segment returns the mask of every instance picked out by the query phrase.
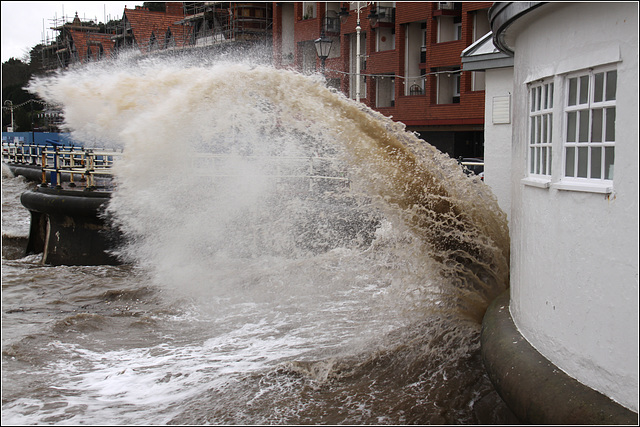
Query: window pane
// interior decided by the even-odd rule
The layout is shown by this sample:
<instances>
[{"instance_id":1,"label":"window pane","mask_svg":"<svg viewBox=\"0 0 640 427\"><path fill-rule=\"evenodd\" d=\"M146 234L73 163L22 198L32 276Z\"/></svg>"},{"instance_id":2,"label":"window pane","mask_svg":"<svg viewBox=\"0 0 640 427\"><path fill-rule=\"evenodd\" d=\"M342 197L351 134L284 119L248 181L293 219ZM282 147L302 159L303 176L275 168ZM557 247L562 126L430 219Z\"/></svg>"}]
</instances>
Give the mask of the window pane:
<instances>
[{"instance_id":1,"label":"window pane","mask_svg":"<svg viewBox=\"0 0 640 427\"><path fill-rule=\"evenodd\" d=\"M537 149L536 147L536 159L535 172L536 174L540 174L540 150L542 150L538 147Z\"/></svg>"},{"instance_id":2,"label":"window pane","mask_svg":"<svg viewBox=\"0 0 640 427\"><path fill-rule=\"evenodd\" d=\"M540 87L538 87L536 93L536 111L539 111L541 108L541 102L542 88Z\"/></svg>"},{"instance_id":3,"label":"window pane","mask_svg":"<svg viewBox=\"0 0 640 427\"><path fill-rule=\"evenodd\" d=\"M615 123L616 111L615 107L606 108L606 122L605 141L611 142L615 141Z\"/></svg>"},{"instance_id":4,"label":"window pane","mask_svg":"<svg viewBox=\"0 0 640 427\"><path fill-rule=\"evenodd\" d=\"M548 108L549 89L549 85L547 84L548 85L544 85L544 93L543 108L546 109Z\"/></svg>"},{"instance_id":5,"label":"window pane","mask_svg":"<svg viewBox=\"0 0 640 427\"><path fill-rule=\"evenodd\" d=\"M576 105L577 95L577 78L573 78L569 79L569 95L568 104L569 106Z\"/></svg>"},{"instance_id":6,"label":"window pane","mask_svg":"<svg viewBox=\"0 0 640 427\"><path fill-rule=\"evenodd\" d=\"M535 144L535 124L536 118L534 117L531 118L530 129L531 134L530 137L530 144Z\"/></svg>"},{"instance_id":7,"label":"window pane","mask_svg":"<svg viewBox=\"0 0 640 427\"><path fill-rule=\"evenodd\" d=\"M542 117L538 116L536 118L536 142L538 145L541 141L541 137L540 139L541 133L541 118Z\"/></svg>"},{"instance_id":8,"label":"window pane","mask_svg":"<svg viewBox=\"0 0 640 427\"><path fill-rule=\"evenodd\" d=\"M578 166L577 177L587 178L588 162L588 147L578 147Z\"/></svg>"},{"instance_id":9,"label":"window pane","mask_svg":"<svg viewBox=\"0 0 640 427\"><path fill-rule=\"evenodd\" d=\"M587 75L585 76L581 76L580 79L580 99L579 103L584 104L588 102L589 88L589 76Z\"/></svg>"},{"instance_id":10,"label":"window pane","mask_svg":"<svg viewBox=\"0 0 640 427\"><path fill-rule=\"evenodd\" d=\"M614 161L614 147L605 147L605 161L604 165L605 171L605 178L611 180L613 179Z\"/></svg>"},{"instance_id":11,"label":"window pane","mask_svg":"<svg viewBox=\"0 0 640 427\"><path fill-rule=\"evenodd\" d=\"M544 175L548 174L547 173L547 151L546 147L543 147L541 153L541 173Z\"/></svg>"},{"instance_id":12,"label":"window pane","mask_svg":"<svg viewBox=\"0 0 640 427\"><path fill-rule=\"evenodd\" d=\"M565 175L565 176L570 177L576 176L575 175L575 148L573 147L568 147L567 146L566 151Z\"/></svg>"},{"instance_id":13,"label":"window pane","mask_svg":"<svg viewBox=\"0 0 640 427\"><path fill-rule=\"evenodd\" d=\"M542 141L540 141L544 144L547 143L547 135L548 119L548 115L546 114L542 116Z\"/></svg>"},{"instance_id":14,"label":"window pane","mask_svg":"<svg viewBox=\"0 0 640 427\"><path fill-rule=\"evenodd\" d=\"M579 121L580 119L579 128L579 142L588 142L588 137L589 115L589 110L584 110L579 112Z\"/></svg>"},{"instance_id":15,"label":"window pane","mask_svg":"<svg viewBox=\"0 0 640 427\"><path fill-rule=\"evenodd\" d=\"M616 99L617 74L616 70L608 72L607 71L606 92L606 99L607 101Z\"/></svg>"},{"instance_id":16,"label":"window pane","mask_svg":"<svg viewBox=\"0 0 640 427\"><path fill-rule=\"evenodd\" d=\"M576 142L576 112L570 112L568 113L567 122L567 142Z\"/></svg>"},{"instance_id":17,"label":"window pane","mask_svg":"<svg viewBox=\"0 0 640 427\"><path fill-rule=\"evenodd\" d=\"M592 111L591 141L592 142L602 142L602 121L603 109L596 109Z\"/></svg>"},{"instance_id":18,"label":"window pane","mask_svg":"<svg viewBox=\"0 0 640 427\"><path fill-rule=\"evenodd\" d=\"M549 108L553 108L553 98L554 84L552 83L548 85L550 89L549 92Z\"/></svg>"},{"instance_id":19,"label":"window pane","mask_svg":"<svg viewBox=\"0 0 640 427\"><path fill-rule=\"evenodd\" d=\"M596 179L601 179L602 155L602 147L593 147L591 153L591 173L590 177Z\"/></svg>"},{"instance_id":20,"label":"window pane","mask_svg":"<svg viewBox=\"0 0 640 427\"><path fill-rule=\"evenodd\" d=\"M535 95L537 88L533 88L531 91L531 107L530 111L533 112L535 111L535 100L536 96Z\"/></svg>"},{"instance_id":21,"label":"window pane","mask_svg":"<svg viewBox=\"0 0 640 427\"><path fill-rule=\"evenodd\" d=\"M604 77L604 73L598 73L595 75L594 90L594 101L597 102L601 102L603 99Z\"/></svg>"},{"instance_id":22,"label":"window pane","mask_svg":"<svg viewBox=\"0 0 640 427\"><path fill-rule=\"evenodd\" d=\"M549 161L548 170L548 174L551 175L552 173L552 158L553 160L552 153L552 147L549 147L548 150L548 157Z\"/></svg>"},{"instance_id":23,"label":"window pane","mask_svg":"<svg viewBox=\"0 0 640 427\"><path fill-rule=\"evenodd\" d=\"M529 171L533 174L535 170L535 148L532 147L530 150L530 167Z\"/></svg>"}]
</instances>

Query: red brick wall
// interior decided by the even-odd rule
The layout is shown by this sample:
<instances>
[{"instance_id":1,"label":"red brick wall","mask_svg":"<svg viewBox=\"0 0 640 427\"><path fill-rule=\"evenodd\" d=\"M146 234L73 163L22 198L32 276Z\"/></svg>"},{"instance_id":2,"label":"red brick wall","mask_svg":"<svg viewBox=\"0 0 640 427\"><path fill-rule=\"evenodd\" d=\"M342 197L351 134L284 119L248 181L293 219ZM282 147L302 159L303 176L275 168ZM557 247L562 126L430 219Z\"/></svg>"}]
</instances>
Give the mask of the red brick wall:
<instances>
[{"instance_id":1,"label":"red brick wall","mask_svg":"<svg viewBox=\"0 0 640 427\"><path fill-rule=\"evenodd\" d=\"M473 19L471 15L473 11L490 7L493 2L463 2L461 15L462 25L462 40L442 43L437 43L437 20L433 18L438 2L397 2L395 30L396 38L396 49L389 51L375 52L375 35L370 26L367 16L371 6L364 7L360 12L361 32L366 38L368 59L366 68L361 74L383 74L392 73L398 76L405 76L405 28L403 24L421 21L427 22L427 50L426 73L437 67L461 67L461 51L471 44ZM405 96L404 78L396 78L396 98L394 107L377 109L383 114L392 115L394 119L413 125L449 125L482 124L484 120L484 91L471 92L471 73L463 72L461 78L461 89L460 104L436 104L436 76L427 77L425 85L425 95ZM355 37L357 14L355 10L350 10L350 2L342 2L342 6L349 10L349 16L346 22L341 24L340 58L331 58L326 61L326 69L342 71L344 73L327 72L328 78L341 78L341 88L345 94L349 94L349 59L351 38ZM325 2L317 2L317 17L302 21L302 3L297 1L294 5L295 27L295 43L314 40L320 35L325 6ZM372 77L367 77L367 94L363 93L361 101L370 106L375 102L375 82ZM277 12L279 8L274 2L274 49L279 49L279 32L282 24Z\"/></svg>"},{"instance_id":2,"label":"red brick wall","mask_svg":"<svg viewBox=\"0 0 640 427\"><path fill-rule=\"evenodd\" d=\"M403 24L417 21L416 17L420 16L425 17L429 14L431 9L434 5L430 2L408 2L404 3L398 2L396 4L396 24Z\"/></svg>"},{"instance_id":3,"label":"red brick wall","mask_svg":"<svg viewBox=\"0 0 640 427\"><path fill-rule=\"evenodd\" d=\"M375 52L370 53L367 59L367 68L366 70L368 74L391 73L395 73L397 70L397 52L394 50L387 51Z\"/></svg>"},{"instance_id":4,"label":"red brick wall","mask_svg":"<svg viewBox=\"0 0 640 427\"><path fill-rule=\"evenodd\" d=\"M441 43L434 43L427 46L427 63L429 67L460 66L461 64L461 52L468 46L461 40L453 41Z\"/></svg>"}]
</instances>

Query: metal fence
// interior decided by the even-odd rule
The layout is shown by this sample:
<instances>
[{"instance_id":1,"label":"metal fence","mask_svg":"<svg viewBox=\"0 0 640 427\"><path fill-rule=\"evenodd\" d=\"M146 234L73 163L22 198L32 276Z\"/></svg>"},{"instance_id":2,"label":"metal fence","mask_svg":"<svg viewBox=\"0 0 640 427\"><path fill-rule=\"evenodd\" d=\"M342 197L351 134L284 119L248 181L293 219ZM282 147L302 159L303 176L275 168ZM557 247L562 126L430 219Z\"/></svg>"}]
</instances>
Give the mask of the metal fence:
<instances>
[{"instance_id":1,"label":"metal fence","mask_svg":"<svg viewBox=\"0 0 640 427\"><path fill-rule=\"evenodd\" d=\"M122 151L66 146L14 143L2 143L2 161L11 165L16 165L40 169L42 176L42 184L50 184L53 188L61 186L64 174L68 177L70 187L76 186L76 182L82 182L88 189L96 188L98 179L105 179L110 180L113 172L111 167L116 159L122 156ZM46 177L48 171L50 177L48 183Z\"/></svg>"}]
</instances>

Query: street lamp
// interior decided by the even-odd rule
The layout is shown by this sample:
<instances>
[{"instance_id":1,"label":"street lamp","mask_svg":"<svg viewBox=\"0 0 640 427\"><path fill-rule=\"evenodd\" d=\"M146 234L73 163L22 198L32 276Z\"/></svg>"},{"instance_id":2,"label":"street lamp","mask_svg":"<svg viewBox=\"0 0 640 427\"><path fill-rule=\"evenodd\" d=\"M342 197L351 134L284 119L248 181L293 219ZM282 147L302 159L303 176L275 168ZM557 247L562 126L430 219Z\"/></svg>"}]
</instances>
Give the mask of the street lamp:
<instances>
[{"instance_id":1,"label":"street lamp","mask_svg":"<svg viewBox=\"0 0 640 427\"><path fill-rule=\"evenodd\" d=\"M368 14L367 18L369 21L372 28L376 26L378 21L379 16L375 9L375 7L372 7L372 8L369 15Z\"/></svg>"},{"instance_id":2,"label":"street lamp","mask_svg":"<svg viewBox=\"0 0 640 427\"><path fill-rule=\"evenodd\" d=\"M326 34L323 29L320 38L316 39L314 42L316 50L318 56L321 60L322 64L322 70L323 76L325 73L325 62L330 53L331 48L332 44L332 40L324 35Z\"/></svg>"},{"instance_id":3,"label":"street lamp","mask_svg":"<svg viewBox=\"0 0 640 427\"><path fill-rule=\"evenodd\" d=\"M342 24L344 24L346 23L349 16L349 13L346 7L341 7L341 11L338 14L339 17Z\"/></svg>"},{"instance_id":4,"label":"street lamp","mask_svg":"<svg viewBox=\"0 0 640 427\"><path fill-rule=\"evenodd\" d=\"M357 18L356 31L356 101L360 102L361 74L361 55L360 51L361 39L361 34L360 15L361 9L367 6L371 2L361 2L351 2L352 4L356 3ZM345 24L349 16L347 8L343 7L338 14L342 23Z\"/></svg>"},{"instance_id":5,"label":"street lamp","mask_svg":"<svg viewBox=\"0 0 640 427\"><path fill-rule=\"evenodd\" d=\"M11 127L8 129L6 130L9 132L13 132L14 130L14 111L13 104L11 100L6 100L4 103L4 105L8 107L10 109L11 117Z\"/></svg>"}]
</instances>

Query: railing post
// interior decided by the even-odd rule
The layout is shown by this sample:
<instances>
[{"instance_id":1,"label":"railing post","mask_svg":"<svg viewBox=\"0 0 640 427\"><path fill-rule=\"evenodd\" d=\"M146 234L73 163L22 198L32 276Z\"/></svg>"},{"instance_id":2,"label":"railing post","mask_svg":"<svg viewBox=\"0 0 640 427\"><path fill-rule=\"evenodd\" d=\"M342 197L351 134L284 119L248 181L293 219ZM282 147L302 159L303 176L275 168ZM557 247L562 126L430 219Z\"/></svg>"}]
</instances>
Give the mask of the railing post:
<instances>
[{"instance_id":1,"label":"railing post","mask_svg":"<svg viewBox=\"0 0 640 427\"><path fill-rule=\"evenodd\" d=\"M74 171L73 173L74 165L74 156L75 158L74 150L70 148L69 155L69 159L70 177L70 181L69 186L71 187L75 187L76 185L74 182Z\"/></svg>"},{"instance_id":2,"label":"railing post","mask_svg":"<svg viewBox=\"0 0 640 427\"><path fill-rule=\"evenodd\" d=\"M41 184L45 186L46 186L46 171L45 169L47 165L46 158L46 149L42 149L41 154L41 162L42 176L42 180Z\"/></svg>"},{"instance_id":3,"label":"railing post","mask_svg":"<svg viewBox=\"0 0 640 427\"><path fill-rule=\"evenodd\" d=\"M89 162L87 170L87 173L89 177L88 180L88 189L93 189L94 187L94 180L93 171L95 167L95 159L92 152L88 151L87 153L89 158Z\"/></svg>"},{"instance_id":4,"label":"railing post","mask_svg":"<svg viewBox=\"0 0 640 427\"><path fill-rule=\"evenodd\" d=\"M58 173L58 147L54 146L53 167L54 170L51 171L50 178L51 182L51 186L56 188L59 186L58 179L59 178Z\"/></svg>"}]
</instances>

